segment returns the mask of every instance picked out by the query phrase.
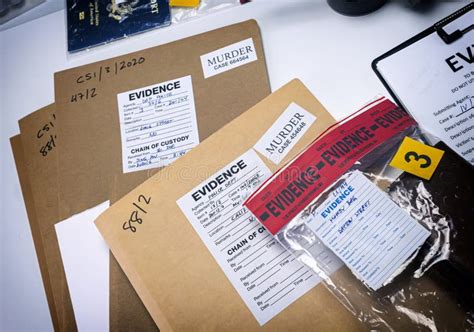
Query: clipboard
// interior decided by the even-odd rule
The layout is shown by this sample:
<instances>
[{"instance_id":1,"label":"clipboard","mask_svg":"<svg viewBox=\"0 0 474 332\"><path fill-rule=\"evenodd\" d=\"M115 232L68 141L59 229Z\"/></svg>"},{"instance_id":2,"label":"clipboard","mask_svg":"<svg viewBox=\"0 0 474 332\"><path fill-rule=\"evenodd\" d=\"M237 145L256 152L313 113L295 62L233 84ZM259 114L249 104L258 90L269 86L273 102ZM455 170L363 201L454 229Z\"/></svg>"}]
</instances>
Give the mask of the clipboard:
<instances>
[{"instance_id":1,"label":"clipboard","mask_svg":"<svg viewBox=\"0 0 474 332\"><path fill-rule=\"evenodd\" d=\"M434 33L437 33L440 38L448 45L461 38L470 31L474 29L474 23L462 30L457 30L448 34L444 29L446 25L454 21L471 10L474 10L474 2L471 3L455 12L416 35L399 45L373 60L371 66L377 76L397 104L406 111L396 94L390 86L380 71L378 66L381 61L391 56Z\"/></svg>"},{"instance_id":2,"label":"clipboard","mask_svg":"<svg viewBox=\"0 0 474 332\"><path fill-rule=\"evenodd\" d=\"M467 37L468 33L474 35L474 20L468 21L466 25L447 31L446 26L465 15L474 14L474 1L394 48L373 60L372 67L377 76L397 104L407 112L412 114L396 91L390 84L380 69L380 63L384 60L391 57L413 45L433 35L438 38L447 46ZM440 262L428 275L435 280L443 280L443 284L447 285L445 291L454 294L463 308L470 310L474 304L474 299L470 291L474 286L469 280L472 270L472 265L469 261L468 250L464 252L464 241L455 241L455 249L451 248L450 255L455 257L454 263L446 261ZM453 183L449 183L448 179L454 179L450 174L457 174L456 179L469 177L473 169L469 163L463 163L464 159L459 156L459 151L455 151L448 143L435 141L431 144L446 152L433 178L427 181L407 173L402 174L398 181L390 186L389 191L395 191L401 182L407 188L413 188L420 183L429 188L437 187L437 191L432 188L432 192L441 193L445 196L446 188L453 187ZM453 211L445 211L444 213L451 216L455 225L467 225L464 215L459 214L459 209L453 207ZM442 209L450 209L447 203L442 204L444 199L435 198ZM472 83L467 86L467 91L473 98L474 84L474 78ZM470 186L459 182L459 186L463 186L461 192L466 193L470 190ZM464 284L465 290L461 291L455 287L460 284ZM474 124L474 108L470 120ZM474 146L474 140L471 140L471 146ZM458 186L454 186L456 190L460 190ZM474 68L468 71L474 73ZM470 136L474 137L473 133L469 132ZM421 121L419 126L424 127ZM469 44L474 45L474 41Z\"/></svg>"},{"instance_id":3,"label":"clipboard","mask_svg":"<svg viewBox=\"0 0 474 332\"><path fill-rule=\"evenodd\" d=\"M474 14L474 1L411 38L373 60L371 66L375 73L396 103L403 109L412 115L428 135L426 136L433 144L440 139L472 165L474 165L474 141L469 123L474 120L474 96L472 92L474 85L474 72L472 67L474 54L474 40L471 39L474 34L474 20L470 19Z\"/></svg>"}]
</instances>

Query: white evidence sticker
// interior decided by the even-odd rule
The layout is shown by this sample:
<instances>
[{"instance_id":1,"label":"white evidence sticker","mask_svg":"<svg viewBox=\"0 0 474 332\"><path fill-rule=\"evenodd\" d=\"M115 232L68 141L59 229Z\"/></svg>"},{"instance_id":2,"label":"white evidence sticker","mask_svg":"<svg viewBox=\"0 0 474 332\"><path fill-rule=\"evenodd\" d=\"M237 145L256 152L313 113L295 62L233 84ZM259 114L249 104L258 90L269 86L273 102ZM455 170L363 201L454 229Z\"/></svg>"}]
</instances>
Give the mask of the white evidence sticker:
<instances>
[{"instance_id":1,"label":"white evidence sticker","mask_svg":"<svg viewBox=\"0 0 474 332\"><path fill-rule=\"evenodd\" d=\"M203 55L200 58L204 76L205 79L225 72L232 69L239 67L257 60L256 50L252 38L249 38Z\"/></svg>"},{"instance_id":2,"label":"white evidence sticker","mask_svg":"<svg viewBox=\"0 0 474 332\"><path fill-rule=\"evenodd\" d=\"M254 149L263 155L274 163L278 165L297 143L316 120L316 116L310 113L295 103L291 103L259 140L255 145Z\"/></svg>"},{"instance_id":3,"label":"white evidence sticker","mask_svg":"<svg viewBox=\"0 0 474 332\"><path fill-rule=\"evenodd\" d=\"M328 198L314 211L313 218L309 218L307 224L313 230L323 243L333 251L351 270L356 276L372 289L376 290L383 286L406 260L420 247L429 236L430 232L417 222L389 198L387 194L382 191L359 171L355 171L334 190L330 194Z\"/></svg>"},{"instance_id":4,"label":"white evidence sticker","mask_svg":"<svg viewBox=\"0 0 474 332\"><path fill-rule=\"evenodd\" d=\"M256 219L242 204L249 195L265 180L272 174L254 150L249 150L182 197L176 202L182 211L261 326L264 324L317 284L320 280L316 274L286 251L279 243Z\"/></svg>"},{"instance_id":5,"label":"white evidence sticker","mask_svg":"<svg viewBox=\"0 0 474 332\"><path fill-rule=\"evenodd\" d=\"M194 147L199 144L199 137L191 75L118 94L118 107L120 123L122 150L122 164L124 173L161 167L168 165Z\"/></svg>"}]
</instances>

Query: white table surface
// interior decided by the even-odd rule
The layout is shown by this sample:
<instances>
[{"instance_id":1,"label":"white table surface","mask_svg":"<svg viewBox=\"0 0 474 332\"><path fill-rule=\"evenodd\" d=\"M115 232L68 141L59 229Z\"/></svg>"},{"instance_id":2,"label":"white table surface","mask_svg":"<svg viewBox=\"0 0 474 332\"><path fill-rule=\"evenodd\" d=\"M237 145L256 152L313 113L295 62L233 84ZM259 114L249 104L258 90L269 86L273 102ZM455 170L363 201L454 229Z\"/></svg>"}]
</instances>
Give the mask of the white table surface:
<instances>
[{"instance_id":1,"label":"white table surface","mask_svg":"<svg viewBox=\"0 0 474 332\"><path fill-rule=\"evenodd\" d=\"M300 78L337 119L344 117L378 94L388 94L369 66L374 58L463 6L470 1L437 2L422 12L408 8L402 0L389 3L373 14L361 17L347 17L334 13L323 0L254 0L254 2L236 9L228 10L114 43L82 54L69 56L66 51L65 11L60 11L5 31L0 32L0 162L0 186L1 190L0 211L0 331L52 330L51 322L33 243L9 142L9 138L19 132L18 120L31 112L54 101L53 72L162 44L250 18L256 18L261 28L271 87L274 90L293 78Z\"/></svg>"}]
</instances>

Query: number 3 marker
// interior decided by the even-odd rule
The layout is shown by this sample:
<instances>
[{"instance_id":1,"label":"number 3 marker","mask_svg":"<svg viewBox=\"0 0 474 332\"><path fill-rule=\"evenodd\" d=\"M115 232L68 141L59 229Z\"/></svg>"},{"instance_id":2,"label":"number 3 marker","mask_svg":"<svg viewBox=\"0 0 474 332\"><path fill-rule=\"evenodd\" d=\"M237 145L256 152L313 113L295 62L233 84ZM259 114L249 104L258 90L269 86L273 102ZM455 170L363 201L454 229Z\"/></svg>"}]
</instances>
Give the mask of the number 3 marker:
<instances>
[{"instance_id":1,"label":"number 3 marker","mask_svg":"<svg viewBox=\"0 0 474 332\"><path fill-rule=\"evenodd\" d=\"M419 155L414 151L410 151L405 154L405 161L408 163L412 161L413 160L417 161L422 160L426 161L418 166L421 168L426 168L430 166L431 164L431 160L429 156L422 154L423 155Z\"/></svg>"},{"instance_id":2,"label":"number 3 marker","mask_svg":"<svg viewBox=\"0 0 474 332\"><path fill-rule=\"evenodd\" d=\"M437 167L444 153L444 151L431 147L408 137L405 137L394 157L390 163L390 166L398 168L407 172L428 180L430 179Z\"/></svg>"}]
</instances>

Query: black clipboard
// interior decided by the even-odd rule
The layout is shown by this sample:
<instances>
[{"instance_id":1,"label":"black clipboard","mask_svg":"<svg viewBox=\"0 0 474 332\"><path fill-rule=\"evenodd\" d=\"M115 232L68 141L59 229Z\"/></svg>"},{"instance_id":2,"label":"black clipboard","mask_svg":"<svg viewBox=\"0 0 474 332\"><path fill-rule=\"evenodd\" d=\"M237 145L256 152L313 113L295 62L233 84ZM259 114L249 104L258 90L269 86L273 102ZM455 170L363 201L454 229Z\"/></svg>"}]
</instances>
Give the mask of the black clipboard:
<instances>
[{"instance_id":1,"label":"black clipboard","mask_svg":"<svg viewBox=\"0 0 474 332\"><path fill-rule=\"evenodd\" d=\"M465 310L469 311L474 309L474 283L472 280L472 264L467 268L457 262L457 257L454 258L455 263L446 261L439 262L431 269L427 273L428 277L445 286L445 290L455 295L461 305ZM474 23L462 29L447 33L443 28L448 24L474 9L474 2L471 3L450 15L423 31L394 48L373 60L371 65L375 73L394 100L401 108L407 111L378 69L377 65L382 60L389 57L415 43L434 33L435 33L448 45L461 38L470 31L474 29ZM472 174L472 167L461 158L444 143L440 142L435 146L448 153L450 159L455 158L451 163L456 163L457 167L462 167L466 174ZM411 185L421 182L429 182L407 173L403 173L399 178L399 181L411 182ZM461 255L463 259L468 260L471 258L468 254L463 252ZM393 191L396 186L396 181L390 186ZM456 287L463 284L465 288L460 290ZM446 156L443 161L446 162ZM443 183L440 179L439 183Z\"/></svg>"},{"instance_id":2,"label":"black clipboard","mask_svg":"<svg viewBox=\"0 0 474 332\"><path fill-rule=\"evenodd\" d=\"M474 23L466 27L462 30L457 30L449 34L443 29L446 25L472 10L474 10L474 2L471 3L436 23L432 26L423 31L399 45L373 60L371 66L377 76L398 106L407 111L403 106L396 94L389 85L381 73L378 68L378 63L384 59L389 57L398 52L417 42L434 33L437 33L440 38L448 45L461 38L470 31L474 29Z\"/></svg>"}]
</instances>

